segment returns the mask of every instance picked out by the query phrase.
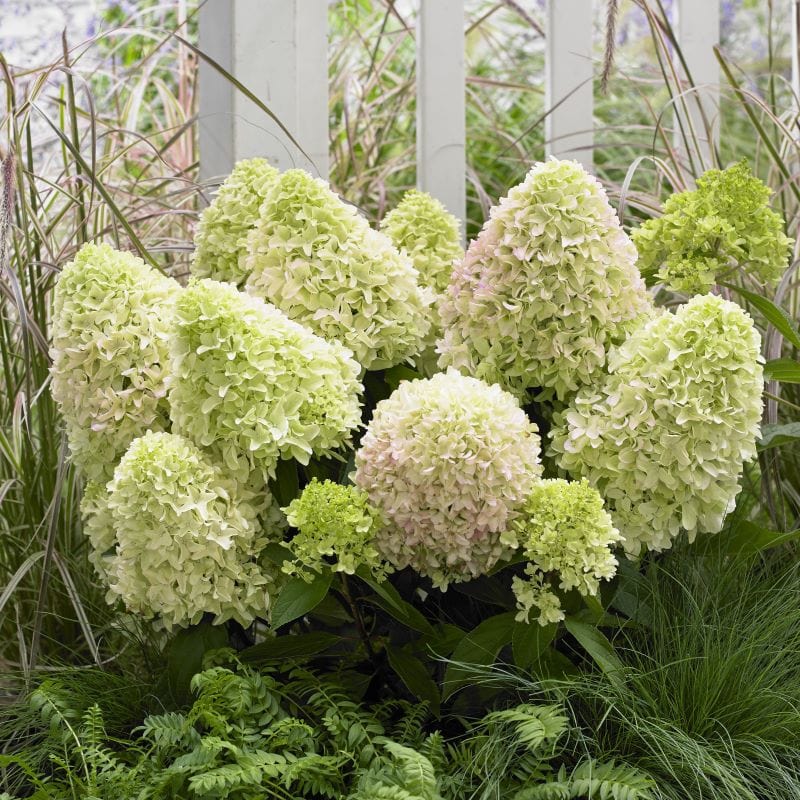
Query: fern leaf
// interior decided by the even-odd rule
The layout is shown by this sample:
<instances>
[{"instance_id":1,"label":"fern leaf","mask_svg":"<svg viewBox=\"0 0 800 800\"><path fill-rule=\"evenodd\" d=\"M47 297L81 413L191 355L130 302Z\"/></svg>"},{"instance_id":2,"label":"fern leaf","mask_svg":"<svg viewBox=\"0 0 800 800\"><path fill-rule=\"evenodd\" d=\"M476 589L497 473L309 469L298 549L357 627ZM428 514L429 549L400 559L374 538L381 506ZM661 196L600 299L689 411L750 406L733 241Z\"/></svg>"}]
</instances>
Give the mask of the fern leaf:
<instances>
[{"instance_id":1,"label":"fern leaf","mask_svg":"<svg viewBox=\"0 0 800 800\"><path fill-rule=\"evenodd\" d=\"M654 783L647 775L631 767L610 762L598 762L592 759L588 759L576 767L570 779L571 798L590 798L590 800L652 800Z\"/></svg>"}]
</instances>

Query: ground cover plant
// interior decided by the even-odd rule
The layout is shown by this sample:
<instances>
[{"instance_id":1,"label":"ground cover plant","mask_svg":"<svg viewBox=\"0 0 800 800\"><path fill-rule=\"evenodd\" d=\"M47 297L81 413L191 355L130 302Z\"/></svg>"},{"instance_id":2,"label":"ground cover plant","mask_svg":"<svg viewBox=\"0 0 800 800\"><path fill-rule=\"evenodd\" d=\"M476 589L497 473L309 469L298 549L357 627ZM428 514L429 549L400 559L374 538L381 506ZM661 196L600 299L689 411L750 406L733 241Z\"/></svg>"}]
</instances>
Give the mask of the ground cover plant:
<instances>
[{"instance_id":1,"label":"ground cover plant","mask_svg":"<svg viewBox=\"0 0 800 800\"><path fill-rule=\"evenodd\" d=\"M279 173L259 158L239 163L199 216L191 146L191 108L148 90L139 135L83 106L68 78L51 120L57 178L38 174L30 122L48 103L46 82L22 88L8 67L4 79L16 102L4 121L12 146L3 156L0 479L2 683L0 789L9 797L197 797L580 798L787 797L797 792L796 593L798 382L793 184L780 178L795 148L764 98L732 81L733 101L744 91L758 137L771 160L721 161L704 174L676 158L653 158L657 192L645 193L651 175L634 164L623 185L609 188L572 161L517 162L516 187L497 176L483 226L463 252L456 218L423 192L395 193L377 225L344 200L373 196L363 174L338 176L340 193L298 169ZM166 31L150 55L167 71L173 40ZM653 36L669 49L670 28L654 10ZM169 108L174 126L152 125ZM100 73L94 91L111 86Z\"/></svg>"}]
</instances>

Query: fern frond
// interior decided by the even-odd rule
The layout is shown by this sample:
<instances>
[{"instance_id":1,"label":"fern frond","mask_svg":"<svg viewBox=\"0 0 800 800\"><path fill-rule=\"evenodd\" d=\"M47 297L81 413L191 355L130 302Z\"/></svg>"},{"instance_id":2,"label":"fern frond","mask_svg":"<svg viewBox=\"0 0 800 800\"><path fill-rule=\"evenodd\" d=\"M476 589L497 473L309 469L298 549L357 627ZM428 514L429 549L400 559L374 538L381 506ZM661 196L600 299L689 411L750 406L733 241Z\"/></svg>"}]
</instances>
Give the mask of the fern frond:
<instances>
[{"instance_id":1,"label":"fern frond","mask_svg":"<svg viewBox=\"0 0 800 800\"><path fill-rule=\"evenodd\" d=\"M426 757L417 751L392 741L388 740L382 743L385 750L391 754L395 762L397 781L402 787L423 800L440 800L436 775L433 765Z\"/></svg>"},{"instance_id":2,"label":"fern frond","mask_svg":"<svg viewBox=\"0 0 800 800\"><path fill-rule=\"evenodd\" d=\"M617 764L613 762L598 762L593 759L588 759L576 767L570 779L571 798L587 798L601 800L653 800L654 783L650 777L632 767Z\"/></svg>"},{"instance_id":3,"label":"fern frond","mask_svg":"<svg viewBox=\"0 0 800 800\"><path fill-rule=\"evenodd\" d=\"M490 726L501 724L509 724L514 726L518 744L533 752L537 752L544 744L555 744L567 729L569 722L561 707L556 705L546 706L540 706L529 704L522 704L513 708L490 713L484 717L482 724Z\"/></svg>"}]
</instances>

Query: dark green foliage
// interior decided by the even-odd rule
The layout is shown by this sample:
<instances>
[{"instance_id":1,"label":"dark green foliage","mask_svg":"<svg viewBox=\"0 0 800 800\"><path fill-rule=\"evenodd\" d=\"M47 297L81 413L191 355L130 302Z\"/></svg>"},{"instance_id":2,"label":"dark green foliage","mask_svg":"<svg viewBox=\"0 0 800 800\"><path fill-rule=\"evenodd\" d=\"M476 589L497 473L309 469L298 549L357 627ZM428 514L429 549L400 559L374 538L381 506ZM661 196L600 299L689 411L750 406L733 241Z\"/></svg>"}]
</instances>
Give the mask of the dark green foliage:
<instances>
[{"instance_id":1,"label":"dark green foliage","mask_svg":"<svg viewBox=\"0 0 800 800\"><path fill-rule=\"evenodd\" d=\"M79 685L67 677L46 681L27 698L31 726L38 729L38 744L15 747L0 762L0 772L8 789L45 800L76 798L111 800L261 800L265 798L349 798L353 800L459 800L463 798L610 798L614 800L650 800L652 782L638 770L575 756L574 730L560 705L523 705L490 713L473 725L449 721L459 732L448 742L440 731L431 730L427 707L387 699L370 708L351 699L350 693L332 677L322 678L298 668L281 681L276 673L260 673L242 665L211 666L191 679L195 700L187 710L152 714L126 736L113 736L102 707L108 707L108 720L118 715L114 699L104 696L87 707ZM220 650L210 661L224 661L232 653Z\"/></svg>"}]
</instances>

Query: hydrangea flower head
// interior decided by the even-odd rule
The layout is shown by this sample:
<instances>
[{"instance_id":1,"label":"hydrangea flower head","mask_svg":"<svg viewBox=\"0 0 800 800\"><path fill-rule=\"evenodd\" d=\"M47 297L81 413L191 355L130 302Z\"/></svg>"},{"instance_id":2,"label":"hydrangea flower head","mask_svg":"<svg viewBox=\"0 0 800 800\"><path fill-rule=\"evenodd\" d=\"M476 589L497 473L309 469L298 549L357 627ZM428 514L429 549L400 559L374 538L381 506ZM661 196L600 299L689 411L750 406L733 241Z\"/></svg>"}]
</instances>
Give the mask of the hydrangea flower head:
<instances>
[{"instance_id":1,"label":"hydrangea flower head","mask_svg":"<svg viewBox=\"0 0 800 800\"><path fill-rule=\"evenodd\" d=\"M377 537L378 546L385 558L399 570L409 565L443 589L451 582L465 581L482 574L510 552L502 538L524 500L530 482L541 474L538 432L512 396L500 388L450 370L427 379L402 382L390 397L378 403L356 456L354 480L388 521Z\"/></svg>"},{"instance_id":2,"label":"hydrangea flower head","mask_svg":"<svg viewBox=\"0 0 800 800\"><path fill-rule=\"evenodd\" d=\"M375 545L375 537L383 522L382 514L368 502L367 495L357 487L340 485L328 480L320 482L315 478L305 487L300 496L284 509L288 523L298 531L289 543L294 559L284 563L283 570L290 574L297 574L309 579L324 569L352 574L361 566L366 566L379 580L385 577L387 569Z\"/></svg>"},{"instance_id":3,"label":"hydrangea flower head","mask_svg":"<svg viewBox=\"0 0 800 800\"><path fill-rule=\"evenodd\" d=\"M606 381L582 390L563 413L555 415L552 446L561 467L574 476L585 476L604 498L628 552L637 556L642 547L657 551L666 549L683 528L692 541L698 532L718 532L738 493L743 463L755 456L762 408L763 374L760 352L760 337L750 317L737 305L710 294L696 297L673 314L666 312L642 325L623 345L611 353Z\"/></svg>"},{"instance_id":4,"label":"hydrangea flower head","mask_svg":"<svg viewBox=\"0 0 800 800\"><path fill-rule=\"evenodd\" d=\"M160 430L168 425L168 407L166 397L170 328L173 307L180 290L178 283L164 276L130 253L117 251L105 244L86 244L61 272L55 290L51 354L51 390L65 422L72 458L89 480L106 482L111 476L115 465L131 441L149 429Z\"/></svg>"},{"instance_id":5,"label":"hydrangea flower head","mask_svg":"<svg viewBox=\"0 0 800 800\"><path fill-rule=\"evenodd\" d=\"M325 339L343 343L366 370L384 369L410 359L420 351L430 328L428 307L434 298L417 284L417 273L407 257L401 254L386 236L371 229L368 222L330 190L326 183L297 168L281 175L263 203L259 221L248 237L247 291L274 304L294 320L303 323Z\"/></svg>"},{"instance_id":6,"label":"hydrangea flower head","mask_svg":"<svg viewBox=\"0 0 800 800\"><path fill-rule=\"evenodd\" d=\"M358 365L343 346L323 340L264 301L239 292L231 285L201 279L184 290L177 304L169 398L174 429L204 448L210 448L238 480L246 480L252 470L272 475L279 456L293 457L306 464L312 454L326 455L349 441L351 431L360 423Z\"/></svg>"},{"instance_id":7,"label":"hydrangea flower head","mask_svg":"<svg viewBox=\"0 0 800 800\"><path fill-rule=\"evenodd\" d=\"M518 620L527 622L533 608L539 609L539 622L543 625L553 621L556 612L551 597L558 597L546 586L545 575L555 574L563 591L576 590L583 596L595 596L599 590L599 580L609 580L616 572L617 561L612 549L621 538L604 506L601 496L585 479L577 483L557 479L540 481L533 484L519 515L512 524L512 536L529 562L524 570L530 581L515 577L512 588L518 600ZM559 604L559 620L564 618Z\"/></svg>"},{"instance_id":8,"label":"hydrangea flower head","mask_svg":"<svg viewBox=\"0 0 800 800\"><path fill-rule=\"evenodd\" d=\"M455 261L461 259L464 255L460 240L459 222L440 202L427 193L417 190L409 190L403 197L397 207L387 213L381 223L381 229L401 252L406 252L419 274L420 283L431 288L439 295L446 290Z\"/></svg>"},{"instance_id":9,"label":"hydrangea flower head","mask_svg":"<svg viewBox=\"0 0 800 800\"><path fill-rule=\"evenodd\" d=\"M646 222L631 235L639 252L641 268L658 270L658 278L674 291L686 294L700 294L710 291L714 284L738 270L743 270L763 286L775 285L787 269L793 241L785 235L783 218L768 206L771 190L753 174L744 161L723 170L709 170L697 180L697 189L671 195L664 204L662 216Z\"/></svg>"},{"instance_id":10,"label":"hydrangea flower head","mask_svg":"<svg viewBox=\"0 0 800 800\"><path fill-rule=\"evenodd\" d=\"M441 366L453 366L489 382L497 382L521 397L534 388L562 400L593 380L604 367L608 348L622 341L637 319L650 311L651 303L635 265L637 252L623 231L599 182L574 161L551 160L534 166L521 184L513 188L492 211L478 238L472 242L462 263L452 273L450 285L440 305L444 334L438 346Z\"/></svg>"},{"instance_id":11,"label":"hydrangea flower head","mask_svg":"<svg viewBox=\"0 0 800 800\"><path fill-rule=\"evenodd\" d=\"M191 265L192 274L199 278L209 278L242 286L247 278L245 260L247 235L258 219L259 209L269 190L278 178L279 172L264 158L253 158L238 162L229 176L220 187L213 201L201 214L195 235L195 248Z\"/></svg>"},{"instance_id":12,"label":"hydrangea flower head","mask_svg":"<svg viewBox=\"0 0 800 800\"><path fill-rule=\"evenodd\" d=\"M233 619L246 626L257 616L266 617L275 580L257 560L266 542L257 520L258 506L193 444L177 434L148 433L134 441L118 465L101 509L96 500L92 510L100 510L103 516L92 524L102 525L103 517L112 523L114 554L104 562L109 582L109 598L121 598L129 610L150 619L156 618L167 628L197 624L205 614L213 614L215 625Z\"/></svg>"}]
</instances>

